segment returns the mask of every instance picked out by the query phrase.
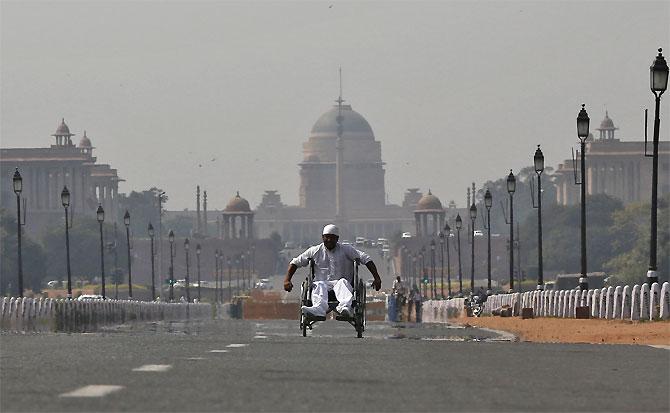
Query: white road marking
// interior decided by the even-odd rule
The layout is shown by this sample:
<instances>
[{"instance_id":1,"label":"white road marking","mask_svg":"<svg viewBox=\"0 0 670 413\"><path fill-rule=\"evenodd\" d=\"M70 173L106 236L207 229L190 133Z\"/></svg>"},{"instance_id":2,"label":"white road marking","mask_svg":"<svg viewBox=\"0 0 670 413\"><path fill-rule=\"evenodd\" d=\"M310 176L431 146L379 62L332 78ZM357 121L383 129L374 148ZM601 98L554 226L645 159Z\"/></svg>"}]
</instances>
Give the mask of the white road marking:
<instances>
[{"instance_id":1,"label":"white road marking","mask_svg":"<svg viewBox=\"0 0 670 413\"><path fill-rule=\"evenodd\" d=\"M668 345L650 345L650 347L652 347L662 349L670 350L670 346Z\"/></svg>"},{"instance_id":2,"label":"white road marking","mask_svg":"<svg viewBox=\"0 0 670 413\"><path fill-rule=\"evenodd\" d=\"M264 335L257 335L252 338L257 339L265 339L268 337Z\"/></svg>"},{"instance_id":3,"label":"white road marking","mask_svg":"<svg viewBox=\"0 0 670 413\"><path fill-rule=\"evenodd\" d=\"M248 344L230 344L225 347L232 348L239 348L248 346Z\"/></svg>"},{"instance_id":4,"label":"white road marking","mask_svg":"<svg viewBox=\"0 0 670 413\"><path fill-rule=\"evenodd\" d=\"M201 357L191 357L187 358L187 360L204 360L207 358Z\"/></svg>"},{"instance_id":5,"label":"white road marking","mask_svg":"<svg viewBox=\"0 0 670 413\"><path fill-rule=\"evenodd\" d=\"M172 368L172 365L152 364L148 364L150 365L144 365L138 368L131 369L133 370L131 371L144 372L164 372Z\"/></svg>"},{"instance_id":6,"label":"white road marking","mask_svg":"<svg viewBox=\"0 0 670 413\"><path fill-rule=\"evenodd\" d=\"M216 349L214 350L210 350L210 353L227 353L228 351L229 350L221 349Z\"/></svg>"},{"instance_id":7,"label":"white road marking","mask_svg":"<svg viewBox=\"0 0 670 413\"><path fill-rule=\"evenodd\" d=\"M260 331L258 331L257 330L256 335L264 335L267 333Z\"/></svg>"},{"instance_id":8,"label":"white road marking","mask_svg":"<svg viewBox=\"0 0 670 413\"><path fill-rule=\"evenodd\" d=\"M109 394L123 389L125 386L115 385L88 385L67 393L63 393L58 397L103 397Z\"/></svg>"}]
</instances>

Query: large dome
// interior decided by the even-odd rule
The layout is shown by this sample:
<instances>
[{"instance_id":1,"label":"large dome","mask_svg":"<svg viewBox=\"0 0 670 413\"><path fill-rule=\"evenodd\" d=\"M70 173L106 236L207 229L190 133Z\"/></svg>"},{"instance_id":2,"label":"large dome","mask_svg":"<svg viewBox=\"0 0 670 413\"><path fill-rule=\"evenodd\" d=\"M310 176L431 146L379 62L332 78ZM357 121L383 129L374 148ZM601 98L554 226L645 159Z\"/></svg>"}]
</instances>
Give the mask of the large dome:
<instances>
[{"instance_id":1,"label":"large dome","mask_svg":"<svg viewBox=\"0 0 670 413\"><path fill-rule=\"evenodd\" d=\"M240 196L238 191L236 196L230 200L226 207L225 206L224 212L251 212L250 206L248 201Z\"/></svg>"},{"instance_id":2,"label":"large dome","mask_svg":"<svg viewBox=\"0 0 670 413\"><path fill-rule=\"evenodd\" d=\"M370 125L364 117L352 109L350 105L342 105L342 115L343 135L348 136L370 137L374 138L374 134ZM337 136L338 125L337 118L339 111L338 106L336 105L321 116L314 125L311 131L311 136Z\"/></svg>"},{"instance_id":3,"label":"large dome","mask_svg":"<svg viewBox=\"0 0 670 413\"><path fill-rule=\"evenodd\" d=\"M441 202L438 197L432 194L430 190L429 190L428 194L424 195L417 203L416 210L442 210L443 208Z\"/></svg>"}]
</instances>

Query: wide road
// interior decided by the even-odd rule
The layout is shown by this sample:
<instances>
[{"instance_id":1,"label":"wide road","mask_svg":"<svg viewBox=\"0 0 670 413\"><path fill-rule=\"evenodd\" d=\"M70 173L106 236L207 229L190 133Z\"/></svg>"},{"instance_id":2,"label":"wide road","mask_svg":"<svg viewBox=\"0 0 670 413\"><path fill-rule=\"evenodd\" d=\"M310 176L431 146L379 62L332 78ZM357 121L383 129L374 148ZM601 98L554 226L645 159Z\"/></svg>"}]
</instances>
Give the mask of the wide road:
<instances>
[{"instance_id":1,"label":"wide road","mask_svg":"<svg viewBox=\"0 0 670 413\"><path fill-rule=\"evenodd\" d=\"M669 383L670 350L630 345L577 345L524 343L489 331L440 325L404 325L398 328L385 323L370 323L364 339L357 339L351 325L331 320L319 324L303 339L295 321L244 321L234 320L125 326L90 334L0 334L0 411L423 411L670 411Z\"/></svg>"}]
</instances>

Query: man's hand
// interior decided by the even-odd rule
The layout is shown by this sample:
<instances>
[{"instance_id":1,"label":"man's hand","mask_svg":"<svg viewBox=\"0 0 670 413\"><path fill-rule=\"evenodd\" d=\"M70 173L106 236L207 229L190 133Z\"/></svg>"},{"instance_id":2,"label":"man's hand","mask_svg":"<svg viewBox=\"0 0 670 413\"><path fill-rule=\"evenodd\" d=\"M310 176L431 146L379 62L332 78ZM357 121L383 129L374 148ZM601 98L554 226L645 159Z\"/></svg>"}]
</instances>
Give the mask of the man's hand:
<instances>
[{"instance_id":1,"label":"man's hand","mask_svg":"<svg viewBox=\"0 0 670 413\"><path fill-rule=\"evenodd\" d=\"M284 290L288 292L292 291L293 285L290 280L285 279L284 282Z\"/></svg>"},{"instance_id":2,"label":"man's hand","mask_svg":"<svg viewBox=\"0 0 670 413\"><path fill-rule=\"evenodd\" d=\"M381 288L381 279L376 277L372 283L372 287L375 288L376 291L379 291Z\"/></svg>"}]
</instances>

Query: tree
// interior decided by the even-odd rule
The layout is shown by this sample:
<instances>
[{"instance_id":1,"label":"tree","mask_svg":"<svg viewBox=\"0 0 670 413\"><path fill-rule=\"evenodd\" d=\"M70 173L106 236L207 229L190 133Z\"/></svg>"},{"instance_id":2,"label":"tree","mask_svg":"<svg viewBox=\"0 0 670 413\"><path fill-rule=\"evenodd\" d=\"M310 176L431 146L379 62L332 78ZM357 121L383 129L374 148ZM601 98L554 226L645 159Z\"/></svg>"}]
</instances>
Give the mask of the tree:
<instances>
[{"instance_id":1,"label":"tree","mask_svg":"<svg viewBox=\"0 0 670 413\"><path fill-rule=\"evenodd\" d=\"M167 228L168 231L172 230L177 237L191 237L194 229L195 219L190 216L181 215L177 215L169 221L164 222L164 228Z\"/></svg>"},{"instance_id":2,"label":"tree","mask_svg":"<svg viewBox=\"0 0 670 413\"><path fill-rule=\"evenodd\" d=\"M644 204L633 204L613 214L613 222L608 233L612 240L611 244L613 257L606 262L604 266L607 271L611 272L615 282L623 284L629 283L631 284L645 282L649 259L650 225L649 213L650 209L650 203ZM670 194L658 200L658 237L657 241L658 273L660 282L668 281L670 273Z\"/></svg>"},{"instance_id":3,"label":"tree","mask_svg":"<svg viewBox=\"0 0 670 413\"><path fill-rule=\"evenodd\" d=\"M0 212L0 289L0 294L5 295L9 293L13 295L18 295L18 256L17 223L16 219L10 211L3 209ZM41 290L42 282L46 274L46 258L43 248L26 235L24 230L22 233L22 250L23 278L24 290L31 290L38 292Z\"/></svg>"},{"instance_id":4,"label":"tree","mask_svg":"<svg viewBox=\"0 0 670 413\"><path fill-rule=\"evenodd\" d=\"M99 277L101 273L100 262L100 241L99 224L95 218L75 217L72 226L69 231L70 247L70 262L73 281L77 279L92 280ZM64 223L49 226L43 239L48 264L47 273L50 279L61 280L67 280L67 265L65 232ZM119 268L123 269L123 273L127 273L127 245L125 233L122 228L118 228L118 239L115 244L113 224L103 224L103 235L105 247L105 266L107 274L113 274L114 268L113 247L117 247Z\"/></svg>"},{"instance_id":5,"label":"tree","mask_svg":"<svg viewBox=\"0 0 670 413\"><path fill-rule=\"evenodd\" d=\"M123 216L126 210L130 213L130 224L131 232L141 237L146 237L148 225L150 221L156 228L159 221L159 202L158 197L162 190L153 186L148 190L138 192L134 191L127 195L123 194L119 194L119 213L118 222L123 222ZM167 195L162 195L163 201L163 205L168 199Z\"/></svg>"}]
</instances>

